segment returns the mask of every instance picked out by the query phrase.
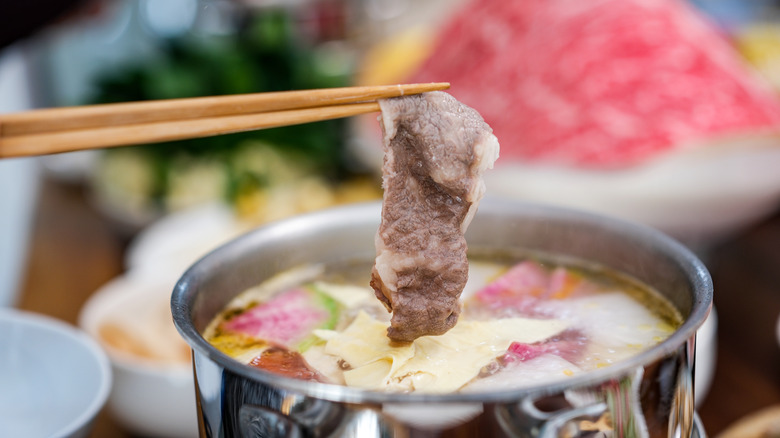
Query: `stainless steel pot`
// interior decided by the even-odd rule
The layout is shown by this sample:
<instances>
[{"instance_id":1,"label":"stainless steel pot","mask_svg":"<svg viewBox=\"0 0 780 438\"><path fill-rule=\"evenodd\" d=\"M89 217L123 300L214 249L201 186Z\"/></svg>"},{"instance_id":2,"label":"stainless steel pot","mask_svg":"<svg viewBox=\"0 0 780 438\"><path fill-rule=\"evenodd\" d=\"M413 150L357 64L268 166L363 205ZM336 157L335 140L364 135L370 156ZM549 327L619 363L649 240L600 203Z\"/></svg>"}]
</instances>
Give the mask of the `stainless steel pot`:
<instances>
[{"instance_id":1,"label":"stainless steel pot","mask_svg":"<svg viewBox=\"0 0 780 438\"><path fill-rule=\"evenodd\" d=\"M712 283L706 268L689 250L655 230L607 218L564 209L485 199L467 233L470 249L503 251L520 248L587 259L629 274L659 290L677 307L685 319L683 325L664 342L620 363L548 385L480 394L454 394L444 395L384 393L285 378L240 364L212 347L200 334L232 297L277 273L303 264L374 259L374 237L380 218L380 204L364 204L335 209L282 221L257 229L210 253L187 271L176 285L171 301L175 325L192 348L201 437L417 437L440 436L557 437L595 436L606 421L614 429L611 436L640 437L675 437L704 436L694 417L693 378L695 332L709 314L712 298Z\"/></svg>"}]
</instances>

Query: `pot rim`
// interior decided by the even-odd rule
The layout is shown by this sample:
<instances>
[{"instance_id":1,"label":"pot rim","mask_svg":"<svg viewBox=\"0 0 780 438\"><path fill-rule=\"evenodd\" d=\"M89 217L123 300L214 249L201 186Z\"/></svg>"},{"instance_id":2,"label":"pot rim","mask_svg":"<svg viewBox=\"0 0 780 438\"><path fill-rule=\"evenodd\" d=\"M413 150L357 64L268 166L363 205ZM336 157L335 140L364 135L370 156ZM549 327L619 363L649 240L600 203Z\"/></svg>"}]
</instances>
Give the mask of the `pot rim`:
<instances>
[{"instance_id":1,"label":"pot rim","mask_svg":"<svg viewBox=\"0 0 780 438\"><path fill-rule=\"evenodd\" d=\"M630 374L638 368L669 355L695 336L696 331L709 314L712 305L713 285L710 275L703 263L686 247L672 238L651 227L589 212L542 204L492 199L487 196L480 205L480 211L498 208L507 213L521 213L527 217L538 217L595 224L613 234L628 236L650 244L657 250L668 256L684 271L694 290L700 291L692 301L691 309L681 326L664 341L635 355L609 366L552 382L514 389L486 392L436 394L426 393L398 393L369 390L333 384L306 381L278 375L242 364L213 347L195 327L191 317L193 300L196 294L188 287L191 280L215 268L230 263L222 254L242 254L269 236L283 235L295 230L310 227L312 222L339 222L346 226L367 225L367 218L375 218L378 227L381 208L381 202L360 203L337 207L297 216L261 226L213 250L187 269L175 286L171 298L171 306L174 322L178 330L196 354L202 355L233 373L274 387L334 402L363 403L491 403L516 401L524 397L558 393L564 390L594 384Z\"/></svg>"}]
</instances>

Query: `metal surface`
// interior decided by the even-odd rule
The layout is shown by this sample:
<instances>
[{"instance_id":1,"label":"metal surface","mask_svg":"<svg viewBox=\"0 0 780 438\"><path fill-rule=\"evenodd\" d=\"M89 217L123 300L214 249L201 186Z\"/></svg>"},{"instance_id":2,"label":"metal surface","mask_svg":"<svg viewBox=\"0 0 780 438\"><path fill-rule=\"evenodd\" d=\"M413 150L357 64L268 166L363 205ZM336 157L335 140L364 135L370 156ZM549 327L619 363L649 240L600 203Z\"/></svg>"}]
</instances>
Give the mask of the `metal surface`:
<instances>
[{"instance_id":1,"label":"metal surface","mask_svg":"<svg viewBox=\"0 0 780 438\"><path fill-rule=\"evenodd\" d=\"M653 437L702 436L694 427L693 394L693 357L695 333L708 314L712 299L712 282L703 264L683 246L651 229L602 217L563 209L496 200L484 200L466 236L473 252L520 248L572 256L602 264L632 276L656 288L674 304L685 318L683 325L664 342L625 361L555 383L517 390L445 395L384 393L290 379L239 364L210 346L199 334L232 297L278 272L309 263L373 259L374 237L380 218L380 204L355 205L291 219L260 228L207 255L183 275L172 295L174 323L193 349L202 436L403 437L452 436L560 437L591 436L592 431L582 430L609 416L617 436Z\"/></svg>"}]
</instances>

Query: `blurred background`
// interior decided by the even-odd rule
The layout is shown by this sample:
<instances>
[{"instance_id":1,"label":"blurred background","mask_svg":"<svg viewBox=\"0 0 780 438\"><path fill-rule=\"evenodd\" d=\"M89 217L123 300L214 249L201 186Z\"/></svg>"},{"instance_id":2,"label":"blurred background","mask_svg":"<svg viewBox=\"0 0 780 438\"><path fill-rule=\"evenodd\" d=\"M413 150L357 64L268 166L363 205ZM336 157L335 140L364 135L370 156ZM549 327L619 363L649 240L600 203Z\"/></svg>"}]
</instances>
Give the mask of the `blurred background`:
<instances>
[{"instance_id":1,"label":"blurred background","mask_svg":"<svg viewBox=\"0 0 780 438\"><path fill-rule=\"evenodd\" d=\"M269 0L50 0L34 2L3 2L0 6L0 113L58 106L372 84L448 81L453 95L482 113L502 143L501 159L487 177L488 196L576 207L641 222L670 234L701 255L714 277L717 318L700 341L697 407L709 434L716 437L743 419L780 428L780 268L780 2L767 0L607 0L592 2L557 0ZM192 436L196 429L187 351L173 330L167 307L172 285L187 266L218 244L265 222L344 203L381 199L381 153L376 115L192 140L0 161L0 305L43 313L82 327L101 341L115 365L114 391L91 436ZM150 390L144 394L121 385L151 376L162 379L152 385L174 398L159 407L148 401L164 397Z\"/></svg>"}]
</instances>

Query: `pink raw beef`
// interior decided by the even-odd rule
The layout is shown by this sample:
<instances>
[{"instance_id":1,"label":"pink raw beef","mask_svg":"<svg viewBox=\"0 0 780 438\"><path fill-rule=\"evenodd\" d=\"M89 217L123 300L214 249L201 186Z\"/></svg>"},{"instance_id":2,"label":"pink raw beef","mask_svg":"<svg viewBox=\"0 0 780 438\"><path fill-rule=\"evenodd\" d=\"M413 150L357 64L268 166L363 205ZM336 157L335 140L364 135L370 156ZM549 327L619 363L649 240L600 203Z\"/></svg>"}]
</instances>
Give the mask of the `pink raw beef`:
<instances>
[{"instance_id":1,"label":"pink raw beef","mask_svg":"<svg viewBox=\"0 0 780 438\"><path fill-rule=\"evenodd\" d=\"M530 344L515 342L512 343L506 353L501 359L503 363L522 362L527 361L546 354L554 354L570 362L575 362L580 359L585 349L588 342L587 337L577 330L567 330L552 338L541 342Z\"/></svg>"},{"instance_id":2,"label":"pink raw beef","mask_svg":"<svg viewBox=\"0 0 780 438\"><path fill-rule=\"evenodd\" d=\"M714 140L760 133L775 133L780 127L780 103L777 97L743 65L738 55L718 31L689 6L676 0L472 0L443 27L433 53L409 82L450 81L452 95L481 113L503 145L501 161L543 162L590 168L618 168L638 164L676 148Z\"/></svg>"}]
</instances>

